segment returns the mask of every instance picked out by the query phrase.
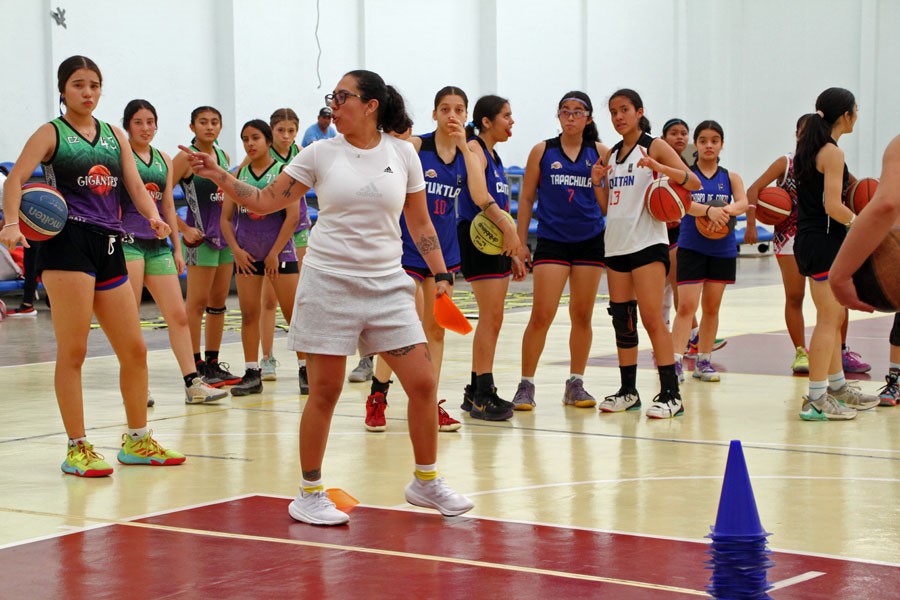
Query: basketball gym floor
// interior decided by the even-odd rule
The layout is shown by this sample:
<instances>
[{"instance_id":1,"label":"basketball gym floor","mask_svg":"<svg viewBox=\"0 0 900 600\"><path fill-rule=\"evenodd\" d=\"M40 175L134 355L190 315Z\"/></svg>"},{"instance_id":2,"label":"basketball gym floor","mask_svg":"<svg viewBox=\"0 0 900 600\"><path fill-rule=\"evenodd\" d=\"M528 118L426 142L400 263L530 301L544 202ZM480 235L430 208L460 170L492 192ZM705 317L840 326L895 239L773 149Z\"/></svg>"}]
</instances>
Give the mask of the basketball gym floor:
<instances>
[{"instance_id":1,"label":"basketball gym floor","mask_svg":"<svg viewBox=\"0 0 900 600\"><path fill-rule=\"evenodd\" d=\"M96 597L194 598L198 597L453 598L546 597L671 598L703 596L708 577L705 537L715 520L729 440L742 440L762 523L771 534L773 598L900 598L900 490L900 409L877 408L849 422L807 423L796 416L807 379L789 373L793 353L782 319L782 294L774 257L749 255L739 259L738 283L727 291L719 330L729 344L714 355L722 383L685 383L686 415L675 420L651 421L639 413L609 414L561 406L563 383L568 375L568 318L563 305L551 330L537 377L537 410L498 424L471 420L457 408L468 376L471 338L448 333L440 393L450 413L465 423L459 432L440 434L439 469L453 487L473 498L477 507L464 517L448 518L404 504L403 489L413 472L402 388L391 389L387 432L367 433L362 425L368 384L347 384L336 412L323 471L326 486L343 489L360 500L347 527L323 528L292 522L286 508L298 485L297 430L305 399L298 396L295 366L278 335L279 381L266 383L263 394L201 406L184 405L180 378L163 330L155 328L153 304L143 304L154 406L148 415L158 440L189 455L186 465L168 468L117 467L112 477L89 480L61 474L65 439L53 394L53 345L49 312L41 302L39 318L0 323L3 398L0 404L0 540L1 598ZM93 331L84 374L88 437L109 459L115 457L125 425L117 383L118 366L100 331ZM512 398L519 375L521 339L528 317L528 282L514 285L498 349L494 373L502 396ZM880 388L887 365L891 316L852 314L849 344L874 366L870 374L858 377L867 392ZM619 387L612 328L602 296L594 313L594 339L585 387L599 398ZM643 333L638 384L646 406L658 387L646 337ZM237 331L228 331L222 353L238 373L243 362ZM457 298L465 306L466 287L458 284ZM807 298L807 321L812 324L812 302Z\"/></svg>"}]
</instances>

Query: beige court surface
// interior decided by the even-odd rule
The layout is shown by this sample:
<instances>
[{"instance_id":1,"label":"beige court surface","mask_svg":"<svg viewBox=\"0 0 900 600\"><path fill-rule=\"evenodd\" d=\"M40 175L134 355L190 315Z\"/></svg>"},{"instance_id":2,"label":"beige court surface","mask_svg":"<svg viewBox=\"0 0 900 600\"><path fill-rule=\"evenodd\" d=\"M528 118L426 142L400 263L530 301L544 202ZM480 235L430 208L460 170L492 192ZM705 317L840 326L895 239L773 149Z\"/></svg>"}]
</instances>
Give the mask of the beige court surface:
<instances>
[{"instance_id":1,"label":"beige court surface","mask_svg":"<svg viewBox=\"0 0 900 600\"><path fill-rule=\"evenodd\" d=\"M537 375L537 409L497 424L473 420L458 409L469 376L471 338L448 333L439 395L452 415L465 423L459 432L440 434L439 469L451 485L476 501L472 515L702 541L715 519L729 440L741 439L761 517L773 548L895 564L900 562L900 408L876 408L849 422L811 423L798 419L799 402L808 382L788 370L793 352L784 330L781 289L773 257L741 257L738 284L726 292L719 333L730 343L713 358L724 369L721 383L687 382L682 388L687 413L676 420L651 421L640 412L611 415L561 405L563 383L568 375L568 319L564 306L556 316ZM189 455L185 465L171 468L117 467L112 477L90 480L61 474L66 439L53 395L53 362L46 361L14 366L37 331L51 326L44 306L37 320L3 322L2 399L0 406L0 546L128 518L247 494L294 495L300 478L297 454L298 425L306 398L298 395L296 369L280 335L275 352L282 362L277 382L266 382L262 395L227 399L216 405L184 405L181 379L170 350L150 350L151 390L157 402L148 415L156 439ZM412 474L412 453L407 435L406 398L399 384L390 389L387 432L367 433L363 425L368 384L346 384L334 418L323 471L325 486L342 488L368 506L404 507L403 489ZM89 439L111 460L115 457L125 425L114 356L92 356L84 365L85 408ZM619 382L613 334L605 300L598 299L594 316L594 338L585 386L597 398L616 391ZM889 317L853 313L849 340L873 366L870 380L862 379L863 390L875 393L887 367ZM511 400L519 377L520 343L530 311L521 307L507 312L498 348L495 376L501 396ZM657 377L647 353L642 351L637 383L646 407L657 390ZM242 365L240 345L231 335L221 354L234 365ZM813 324L812 302L807 298L807 325ZM641 349L650 349L642 331Z\"/></svg>"}]
</instances>

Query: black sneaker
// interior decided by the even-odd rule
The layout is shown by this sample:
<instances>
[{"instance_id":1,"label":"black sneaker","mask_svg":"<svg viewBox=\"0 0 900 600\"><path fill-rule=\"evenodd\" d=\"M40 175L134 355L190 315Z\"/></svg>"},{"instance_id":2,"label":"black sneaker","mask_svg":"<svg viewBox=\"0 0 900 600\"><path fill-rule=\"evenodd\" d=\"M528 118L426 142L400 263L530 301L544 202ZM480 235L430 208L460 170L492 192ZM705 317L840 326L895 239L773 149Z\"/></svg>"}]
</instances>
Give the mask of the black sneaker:
<instances>
[{"instance_id":1,"label":"black sneaker","mask_svg":"<svg viewBox=\"0 0 900 600\"><path fill-rule=\"evenodd\" d=\"M490 421L500 421L510 419L513 415L513 404L500 398L496 392L496 387L492 387L486 391L477 390L472 398L472 406L470 412L470 417Z\"/></svg>"},{"instance_id":2,"label":"black sneaker","mask_svg":"<svg viewBox=\"0 0 900 600\"><path fill-rule=\"evenodd\" d=\"M207 361L206 366L206 377L208 385L215 387L220 387L223 385L235 385L241 382L242 378L229 372L230 365L228 363L216 361ZM210 381L211 379L219 380L219 385L213 385Z\"/></svg>"},{"instance_id":3,"label":"black sneaker","mask_svg":"<svg viewBox=\"0 0 900 600\"><path fill-rule=\"evenodd\" d=\"M263 388L261 376L261 369L247 369L243 378L235 385L231 389L232 396L242 396L252 394L258 394L262 392Z\"/></svg>"},{"instance_id":4,"label":"black sneaker","mask_svg":"<svg viewBox=\"0 0 900 600\"><path fill-rule=\"evenodd\" d=\"M464 389L463 397L463 401L460 407L463 411L470 412L472 409L472 399L474 391L472 385L466 385Z\"/></svg>"},{"instance_id":5,"label":"black sneaker","mask_svg":"<svg viewBox=\"0 0 900 600\"><path fill-rule=\"evenodd\" d=\"M301 366L303 367L299 367L299 376L298 374L300 393L302 395L309 395L309 383L306 366Z\"/></svg>"}]
</instances>

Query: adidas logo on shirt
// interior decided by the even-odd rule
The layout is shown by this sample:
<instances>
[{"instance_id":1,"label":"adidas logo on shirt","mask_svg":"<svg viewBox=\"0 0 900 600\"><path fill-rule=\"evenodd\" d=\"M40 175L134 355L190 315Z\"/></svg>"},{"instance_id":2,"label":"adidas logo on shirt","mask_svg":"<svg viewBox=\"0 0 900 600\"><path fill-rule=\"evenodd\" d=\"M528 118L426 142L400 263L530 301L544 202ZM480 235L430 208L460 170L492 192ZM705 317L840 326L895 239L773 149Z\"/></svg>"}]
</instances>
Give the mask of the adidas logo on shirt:
<instances>
[{"instance_id":1,"label":"adidas logo on shirt","mask_svg":"<svg viewBox=\"0 0 900 600\"><path fill-rule=\"evenodd\" d=\"M369 183L369 184L357 191L356 195L361 197L372 198L380 198L382 194L374 183Z\"/></svg>"},{"instance_id":2,"label":"adidas logo on shirt","mask_svg":"<svg viewBox=\"0 0 900 600\"><path fill-rule=\"evenodd\" d=\"M383 172L386 173L393 173L393 172L389 165L388 167L385 168Z\"/></svg>"}]
</instances>

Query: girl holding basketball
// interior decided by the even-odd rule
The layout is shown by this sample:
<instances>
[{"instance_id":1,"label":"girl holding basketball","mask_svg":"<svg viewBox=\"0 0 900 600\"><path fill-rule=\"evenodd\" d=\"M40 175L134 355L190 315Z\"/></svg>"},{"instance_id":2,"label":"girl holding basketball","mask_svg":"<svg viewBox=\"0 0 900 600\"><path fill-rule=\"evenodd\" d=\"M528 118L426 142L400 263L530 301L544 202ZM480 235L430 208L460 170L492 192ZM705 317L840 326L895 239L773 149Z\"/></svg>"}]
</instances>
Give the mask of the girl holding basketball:
<instances>
[{"instance_id":1,"label":"girl holding basketball","mask_svg":"<svg viewBox=\"0 0 900 600\"><path fill-rule=\"evenodd\" d=\"M719 320L719 310L726 285L734 283L736 275L737 249L734 231L730 230L720 239L709 239L697 225L697 217L708 217L715 222L720 223L746 211L747 201L742 178L720 166L719 159L724 140L723 128L716 121L708 120L701 123L695 128L693 137L698 156L692 170L701 182L701 188L693 193L690 210L682 221L678 244L678 259L677 282L679 289L679 305L672 331L673 344L676 349L686 348L691 334L691 323L699 306L703 309L699 327L698 355L693 374L694 378L708 382L720 381L720 377L710 362L710 358ZM683 381L682 354L675 352L675 365L679 381Z\"/></svg>"},{"instance_id":2,"label":"girl holding basketball","mask_svg":"<svg viewBox=\"0 0 900 600\"><path fill-rule=\"evenodd\" d=\"M187 288L186 309L197 371L203 374L208 384L216 388L237 383L242 379L228 372L228 365L218 361L224 326L224 317L233 268L233 256L220 230L220 219L223 197L216 183L192 173L186 152L179 152L173 159L173 180L180 181L188 207L187 219L178 221L183 238L183 248L187 271ZM205 153L216 158L217 164L227 168L230 158L215 143L222 129L221 113L211 106L200 106L191 113L190 127L195 136L191 145L192 151ZM205 360L201 359L200 348L204 311L205 315Z\"/></svg>"},{"instance_id":3,"label":"girl holding basketball","mask_svg":"<svg viewBox=\"0 0 900 600\"><path fill-rule=\"evenodd\" d=\"M511 273L516 281L525 277L525 267L518 256L519 241L514 224L502 213L509 213L509 185L502 162L495 149L496 144L507 141L512 134L513 119L508 99L493 95L480 97L473 109L473 121L466 129L466 134L470 139L468 145L476 157L484 174L489 197L476 198L462 192L458 199L457 231L461 258L461 269L465 278L471 285L478 307L478 322L474 333L470 384L465 387L462 408L474 418L486 420L507 420L513 415L512 403L499 397L493 379L493 365L497 341L503 320L504 303ZM480 212L503 232L503 247L499 255L487 255L476 248L472 241L470 231L472 221Z\"/></svg>"},{"instance_id":4,"label":"girl holding basketball","mask_svg":"<svg viewBox=\"0 0 900 600\"><path fill-rule=\"evenodd\" d=\"M464 91L454 86L446 86L438 91L434 100L433 119L438 123L434 133L409 137L420 158L425 178L428 210L439 239L444 260L450 273L456 273L460 267L460 253L454 207L460 197L477 198L479 206L489 205L491 201L485 184L483 168L477 156L467 144L464 125L468 114L468 98ZM434 368L436 384L439 384L443 354L445 330L434 319L435 278L412 238L404 217L400 219L403 244L402 267L417 284L417 298L421 300L420 312ZM391 373L384 360L378 360L373 377L370 395L367 400L366 427L369 431L383 431L386 427L384 412ZM460 423L438 406L438 426L440 431L454 431L460 429Z\"/></svg>"},{"instance_id":5,"label":"girl holding basketball","mask_svg":"<svg viewBox=\"0 0 900 600\"><path fill-rule=\"evenodd\" d=\"M147 401L148 377L146 348L140 329L138 311L130 288L124 285L128 276L123 252L118 240L123 231L119 213L121 191L124 187L159 240L172 233L143 185L137 169L124 132L92 116L101 95L102 77L98 66L86 56L72 56L61 63L58 70L58 90L66 114L40 127L27 142L4 186L5 214L18 216L23 186L38 165L42 163L47 183L61 191L68 205L68 219L60 234L42 243L36 262L53 308L53 325L58 347L55 369L55 390L63 422L69 439L67 455L61 466L64 473L87 477L111 475L113 469L86 439L82 391L82 370L93 313L108 338L121 366L120 388L125 404L128 429L117 457L120 463L160 466L184 463L185 455L160 447L147 427ZM9 220L0 232L0 242L10 248L27 243L16 221Z\"/></svg>"},{"instance_id":6,"label":"girl holding basketball","mask_svg":"<svg viewBox=\"0 0 900 600\"><path fill-rule=\"evenodd\" d=\"M798 140L794 163L797 184L798 214L794 253L800 274L809 279L811 292L816 308L816 322L809 346L809 392L803 399L800 416L804 420L845 420L855 418L857 411L873 408L880 402L877 397L861 393L859 388L845 380L841 354L840 331L846 313L835 298L828 283L829 270L855 217L852 211L842 204L841 197L849 177L843 154L837 144L842 136L852 132L857 118L857 107L853 93L841 88L829 88L820 94L816 102L816 113L806 121Z\"/></svg>"},{"instance_id":7,"label":"girl holding basketball","mask_svg":"<svg viewBox=\"0 0 900 600\"><path fill-rule=\"evenodd\" d=\"M187 404L214 402L227 396L228 392L216 390L203 382L192 358L191 339L178 275L184 268L172 191L171 161L166 154L150 145L157 131L157 114L154 106L145 100L133 100L125 106L123 121L135 162L144 187L171 228L172 249L164 240L159 240L149 223L127 192L123 195L122 222L126 234L123 249L132 289L139 308L144 284L150 292L167 325L170 343L184 378L186 399Z\"/></svg>"},{"instance_id":8,"label":"girl holding basketball","mask_svg":"<svg viewBox=\"0 0 900 600\"><path fill-rule=\"evenodd\" d=\"M560 135L537 144L529 154L519 200L518 229L520 244L519 257L522 262L533 264L533 308L522 340L522 379L513 400L515 410L531 410L536 406L534 377L550 326L555 316L563 290L568 282L570 291L570 375L563 394L563 405L589 408L597 405L594 397L584 389L583 380L592 341L592 317L604 261L604 220L598 200L599 190L592 185L591 170L608 155L609 149L601 143L593 117L593 105L588 95L579 91L570 91L559 101L557 114L562 131ZM528 231L535 200L539 192L540 198L537 214L539 220L536 249L532 257L527 245Z\"/></svg>"},{"instance_id":9,"label":"girl holding basketball","mask_svg":"<svg viewBox=\"0 0 900 600\"><path fill-rule=\"evenodd\" d=\"M650 123L644 115L643 103L638 93L629 89L620 89L610 97L609 106L612 124L623 139L614 146L601 163L595 163L591 176L593 185L599 188L600 205L606 216L605 253L610 299L609 311L615 331L621 381L620 391L605 398L598 408L606 413L640 409L640 398L636 386L638 342L638 312L652 343L660 379L660 392L646 412L649 418L669 418L682 415L684 411L676 373L672 340L662 315L663 298L668 266L668 236L665 224L654 219L645 208L644 196L656 173L666 176L690 190L700 189L700 181L668 144L649 135ZM724 215L716 215L724 224Z\"/></svg>"},{"instance_id":10,"label":"girl holding basketball","mask_svg":"<svg viewBox=\"0 0 900 600\"><path fill-rule=\"evenodd\" d=\"M239 207L227 196L223 205L221 217L221 231L233 254L242 321L241 332L246 371L240 383L231 388L232 396L262 393L262 375L258 359L260 336L260 298L266 279L271 284L287 321L291 321L294 297L299 277L299 269L293 242L293 234L298 218L299 204L291 204L282 211L268 215L255 213L244 207ZM263 189L277 178L284 166L270 155L273 137L271 128L263 121L257 119L246 122L241 131L241 138L250 163L238 170L237 179L258 189Z\"/></svg>"},{"instance_id":11,"label":"girl holding basketball","mask_svg":"<svg viewBox=\"0 0 900 600\"><path fill-rule=\"evenodd\" d=\"M310 394L304 408L300 428L300 458L303 475L301 490L288 509L292 518L311 524L338 525L349 520L327 497L320 475L332 416L343 387L347 357L359 350L363 356L378 354L390 364L408 395L409 432L416 464L413 480L405 489L408 503L433 508L450 517L472 509L471 501L450 489L436 471L437 446L436 387L423 329L415 310L414 285L401 268L400 213L404 214L410 232L435 279L436 295L451 292L452 277L446 270L436 232L428 214L422 165L412 145L385 134L403 129L409 121L402 96L372 71L358 70L347 73L326 100L332 110L339 136L307 146L264 191L233 178L207 154L185 149L197 174L214 180L237 203L258 214L270 214L298 201L314 185L320 202L319 220L312 232L288 340L291 349L308 352Z\"/></svg>"}]
</instances>

